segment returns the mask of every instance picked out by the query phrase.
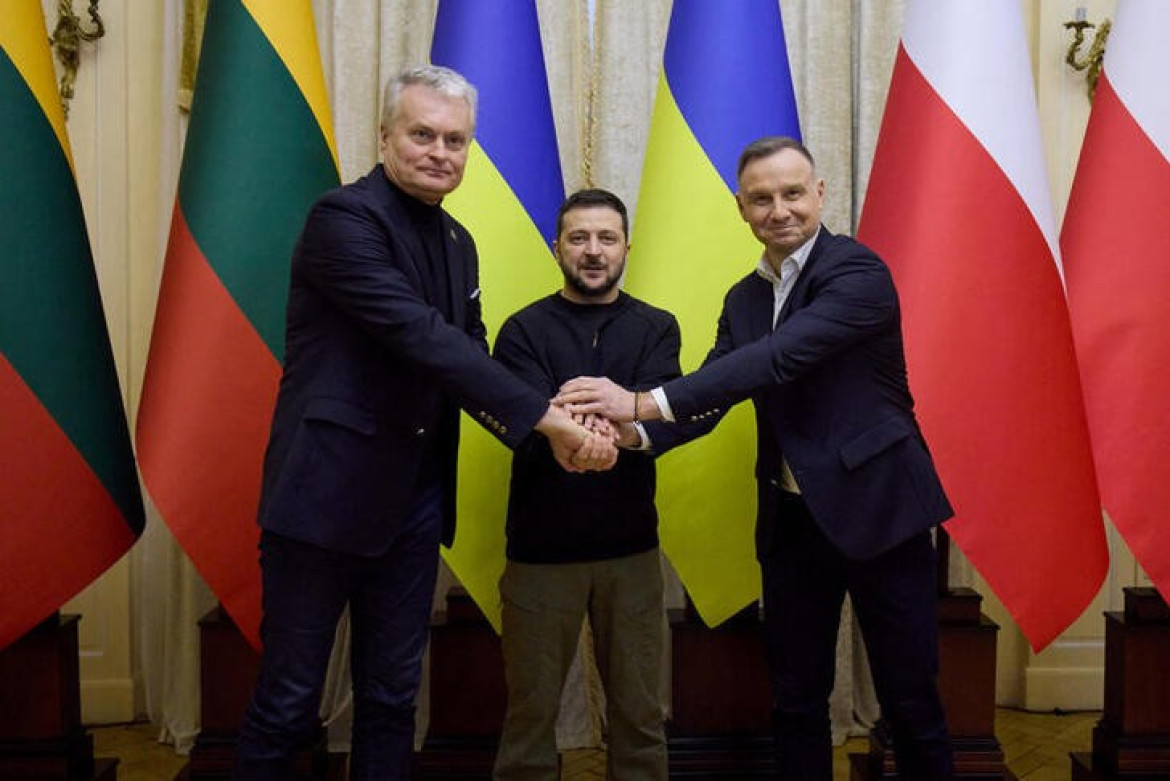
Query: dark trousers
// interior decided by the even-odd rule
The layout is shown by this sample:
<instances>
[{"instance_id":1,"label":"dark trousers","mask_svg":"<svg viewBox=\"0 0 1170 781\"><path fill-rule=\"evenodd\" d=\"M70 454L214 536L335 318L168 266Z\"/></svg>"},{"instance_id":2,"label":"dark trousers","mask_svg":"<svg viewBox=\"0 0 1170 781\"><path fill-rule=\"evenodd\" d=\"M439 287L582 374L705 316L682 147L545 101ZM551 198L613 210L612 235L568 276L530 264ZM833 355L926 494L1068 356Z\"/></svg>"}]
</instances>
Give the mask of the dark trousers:
<instances>
[{"instance_id":1,"label":"dark trousers","mask_svg":"<svg viewBox=\"0 0 1170 781\"><path fill-rule=\"evenodd\" d=\"M292 779L291 759L297 748L316 734L321 696L338 620L348 604L351 618L351 666L354 702L350 779L409 779L414 737L414 704L420 681L437 570L441 526L441 491L436 487L422 492L410 516L403 522L389 550L379 556L363 557L331 551L266 532L260 538L264 610L261 633L264 646L258 683L240 730L234 777L239 781Z\"/></svg>"},{"instance_id":2,"label":"dark trousers","mask_svg":"<svg viewBox=\"0 0 1170 781\"><path fill-rule=\"evenodd\" d=\"M848 591L861 628L882 713L891 730L899 776L903 779L950 779L953 775L951 752L945 718L936 685L937 663L936 553L927 531L868 561L848 561L822 534L801 497L784 493L775 519L762 518L761 523L776 523L768 549L760 551L763 579L766 654L774 695L773 721L779 778L806 781L832 781L832 757L829 702L834 680L837 635L844 596Z\"/></svg>"}]
</instances>

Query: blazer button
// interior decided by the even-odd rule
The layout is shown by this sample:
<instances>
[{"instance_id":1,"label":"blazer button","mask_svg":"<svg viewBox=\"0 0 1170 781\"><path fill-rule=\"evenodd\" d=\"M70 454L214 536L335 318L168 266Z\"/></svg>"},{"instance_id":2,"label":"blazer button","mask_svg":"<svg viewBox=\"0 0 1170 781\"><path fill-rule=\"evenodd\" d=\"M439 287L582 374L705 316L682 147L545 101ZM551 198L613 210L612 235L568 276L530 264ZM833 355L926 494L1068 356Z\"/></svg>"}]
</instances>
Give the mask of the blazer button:
<instances>
[{"instance_id":1,"label":"blazer button","mask_svg":"<svg viewBox=\"0 0 1170 781\"><path fill-rule=\"evenodd\" d=\"M421 427L416 430L416 436L420 437L420 438L425 436L426 434L426 429Z\"/></svg>"},{"instance_id":2,"label":"blazer button","mask_svg":"<svg viewBox=\"0 0 1170 781\"><path fill-rule=\"evenodd\" d=\"M502 434L506 434L508 430L506 425L501 425L500 427L500 431Z\"/></svg>"}]
</instances>

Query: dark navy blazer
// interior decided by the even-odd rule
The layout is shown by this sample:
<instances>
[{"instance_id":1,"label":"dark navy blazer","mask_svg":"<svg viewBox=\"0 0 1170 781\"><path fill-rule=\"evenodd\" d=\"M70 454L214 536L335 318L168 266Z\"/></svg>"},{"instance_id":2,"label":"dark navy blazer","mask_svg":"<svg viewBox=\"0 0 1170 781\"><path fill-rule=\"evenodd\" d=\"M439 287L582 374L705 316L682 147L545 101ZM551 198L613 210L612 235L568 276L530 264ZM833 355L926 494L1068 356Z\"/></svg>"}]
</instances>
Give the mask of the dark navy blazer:
<instances>
[{"instance_id":1,"label":"dark navy blazer","mask_svg":"<svg viewBox=\"0 0 1170 781\"><path fill-rule=\"evenodd\" d=\"M753 271L731 288L725 299L715 345L698 371L666 384L664 390L679 427L656 425L651 433L656 446L672 447L718 419L731 405L750 397L756 409L758 438L757 478L759 487L758 554L768 548L782 455L788 460L813 517L829 539L850 559L870 559L953 514L917 424L907 380L898 299L888 268L872 251L850 238L831 234L822 227L807 262L783 307L776 328L772 330L773 285Z\"/></svg>"},{"instance_id":2,"label":"dark navy blazer","mask_svg":"<svg viewBox=\"0 0 1170 781\"><path fill-rule=\"evenodd\" d=\"M287 312L286 355L265 461L258 523L265 529L332 550L372 556L387 550L397 525L411 509L424 453L438 454L444 499L444 543L453 540L459 406L511 448L522 440L547 409L547 400L489 358L481 315L476 251L469 233L444 211L442 225L450 284L451 323L426 299L426 252L403 207L404 193L391 186L380 165L358 181L327 193L314 205L294 251Z\"/></svg>"}]
</instances>

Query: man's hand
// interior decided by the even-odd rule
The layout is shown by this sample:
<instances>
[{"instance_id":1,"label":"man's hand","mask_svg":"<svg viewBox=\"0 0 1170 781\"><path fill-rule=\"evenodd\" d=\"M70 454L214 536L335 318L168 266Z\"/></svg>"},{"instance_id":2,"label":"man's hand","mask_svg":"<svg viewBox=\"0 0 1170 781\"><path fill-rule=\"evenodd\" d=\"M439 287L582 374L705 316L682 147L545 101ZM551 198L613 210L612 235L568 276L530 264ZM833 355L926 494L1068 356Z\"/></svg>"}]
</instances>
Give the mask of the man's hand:
<instances>
[{"instance_id":1,"label":"man's hand","mask_svg":"<svg viewBox=\"0 0 1170 781\"><path fill-rule=\"evenodd\" d=\"M635 393L626 390L606 377L577 377L563 384L552 403L563 406L572 414L594 414L603 416L615 422L631 422L635 417ZM650 393L641 393L636 395L640 402L637 418L641 420L657 419L661 415Z\"/></svg>"},{"instance_id":2,"label":"man's hand","mask_svg":"<svg viewBox=\"0 0 1170 781\"><path fill-rule=\"evenodd\" d=\"M571 458L571 463L584 471L605 471L611 469L616 463L618 456L618 450L613 437L590 431L582 445Z\"/></svg>"},{"instance_id":3,"label":"man's hand","mask_svg":"<svg viewBox=\"0 0 1170 781\"><path fill-rule=\"evenodd\" d=\"M596 434L616 440L619 434L616 424L604 417L593 414L577 414L572 416L575 422L576 422L587 430Z\"/></svg>"},{"instance_id":4,"label":"man's hand","mask_svg":"<svg viewBox=\"0 0 1170 781\"><path fill-rule=\"evenodd\" d=\"M620 448L629 449L636 449L642 446L642 438L632 422L624 422L615 424L617 429L617 436L614 443Z\"/></svg>"},{"instance_id":5,"label":"man's hand","mask_svg":"<svg viewBox=\"0 0 1170 781\"><path fill-rule=\"evenodd\" d=\"M572 416L561 407L550 405L545 414L537 424L535 428L548 438L555 458L560 466L570 472L600 471L612 468L617 458L617 449L611 436L604 436L590 431L573 420Z\"/></svg>"}]
</instances>

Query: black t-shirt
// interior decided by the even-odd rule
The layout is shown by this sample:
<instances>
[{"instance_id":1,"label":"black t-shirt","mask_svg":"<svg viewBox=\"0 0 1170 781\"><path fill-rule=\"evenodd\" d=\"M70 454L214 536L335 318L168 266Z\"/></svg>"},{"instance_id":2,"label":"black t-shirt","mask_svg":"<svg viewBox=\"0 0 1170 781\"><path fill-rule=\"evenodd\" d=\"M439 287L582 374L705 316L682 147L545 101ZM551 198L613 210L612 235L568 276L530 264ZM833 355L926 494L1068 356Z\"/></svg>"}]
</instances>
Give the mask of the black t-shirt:
<instances>
[{"instance_id":1,"label":"black t-shirt","mask_svg":"<svg viewBox=\"0 0 1170 781\"><path fill-rule=\"evenodd\" d=\"M507 557L523 563L560 563L601 560L644 552L658 545L653 455L637 451L622 451L614 468L604 472L568 473L556 463L546 438L535 432L514 452L507 520ZM551 398L563 382L581 375L606 376L629 390L648 390L680 375L678 323L671 314L622 293L612 304L574 304L557 293L539 300L513 315L504 324L495 343L494 357L538 390Z\"/></svg>"}]
</instances>

